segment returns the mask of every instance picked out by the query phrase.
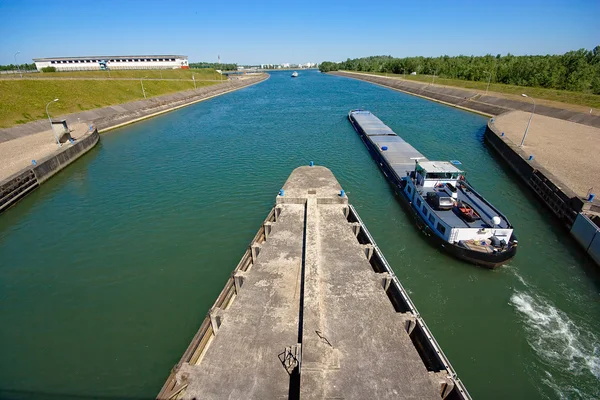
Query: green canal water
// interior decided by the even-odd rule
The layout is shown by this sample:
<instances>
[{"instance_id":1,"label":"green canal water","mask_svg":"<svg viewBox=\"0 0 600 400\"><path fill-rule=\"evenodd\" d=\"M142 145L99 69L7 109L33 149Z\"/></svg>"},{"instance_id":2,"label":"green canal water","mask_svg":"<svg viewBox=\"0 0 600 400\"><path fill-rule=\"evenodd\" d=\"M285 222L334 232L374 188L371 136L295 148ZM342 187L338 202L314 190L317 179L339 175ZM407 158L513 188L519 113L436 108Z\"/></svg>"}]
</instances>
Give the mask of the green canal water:
<instances>
[{"instance_id":1,"label":"green canal water","mask_svg":"<svg viewBox=\"0 0 600 400\"><path fill-rule=\"evenodd\" d=\"M103 135L98 146L0 218L0 397L12 399L106 398L129 399L155 397L174 364L179 359L273 203L278 191L293 168L311 162L329 167L334 172L472 395L481 399L600 398L600 274L574 242L483 143L486 118L359 81L304 70L296 80L287 73L274 73L266 82ZM348 110L361 107L371 110L430 159L461 159L472 183L507 215L517 230L520 241L518 256L503 268L491 272L453 259L430 247L418 233L347 120Z\"/></svg>"}]
</instances>

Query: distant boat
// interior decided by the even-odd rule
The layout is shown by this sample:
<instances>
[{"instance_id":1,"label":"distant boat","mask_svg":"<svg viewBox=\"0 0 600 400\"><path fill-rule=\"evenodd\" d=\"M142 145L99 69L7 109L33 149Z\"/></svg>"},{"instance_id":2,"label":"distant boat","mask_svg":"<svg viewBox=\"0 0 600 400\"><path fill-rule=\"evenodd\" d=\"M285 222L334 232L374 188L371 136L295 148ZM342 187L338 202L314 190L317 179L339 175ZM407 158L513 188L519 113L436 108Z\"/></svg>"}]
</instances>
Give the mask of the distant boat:
<instances>
[{"instance_id":1,"label":"distant boat","mask_svg":"<svg viewBox=\"0 0 600 400\"><path fill-rule=\"evenodd\" d=\"M294 77L292 78L298 77L298 72L294 71L291 76L292 77Z\"/></svg>"}]
</instances>

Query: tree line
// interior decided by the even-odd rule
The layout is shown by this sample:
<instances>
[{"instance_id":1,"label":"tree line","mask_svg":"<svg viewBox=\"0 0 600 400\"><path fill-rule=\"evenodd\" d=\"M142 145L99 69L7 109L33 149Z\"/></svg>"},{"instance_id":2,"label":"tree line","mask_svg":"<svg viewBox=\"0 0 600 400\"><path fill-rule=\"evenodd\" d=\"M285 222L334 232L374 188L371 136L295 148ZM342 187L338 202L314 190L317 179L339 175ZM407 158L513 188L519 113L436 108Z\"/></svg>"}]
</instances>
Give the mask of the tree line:
<instances>
[{"instance_id":1,"label":"tree line","mask_svg":"<svg viewBox=\"0 0 600 400\"><path fill-rule=\"evenodd\" d=\"M534 55L516 56L509 54L505 55L465 56L415 57L397 58L390 56L374 56L347 60L339 63L331 62L320 63L319 69L323 72L342 70L402 74L410 74L414 72L418 74L435 75L440 77L476 81L487 81L491 73L491 82L515 85L567 90L587 93L600 94L600 45L591 50L582 49L559 55Z\"/></svg>"},{"instance_id":2,"label":"tree line","mask_svg":"<svg viewBox=\"0 0 600 400\"><path fill-rule=\"evenodd\" d=\"M18 65L18 66L14 64L4 65L0 65L0 71L17 71L18 69L23 70L35 70L36 68L35 63L30 63L32 64L22 64Z\"/></svg>"},{"instance_id":3,"label":"tree line","mask_svg":"<svg viewBox=\"0 0 600 400\"><path fill-rule=\"evenodd\" d=\"M230 64L213 63L203 62L199 62L195 63L190 63L189 66L191 68L211 68L217 70L229 71L233 70L237 70L238 67L236 63Z\"/></svg>"}]
</instances>

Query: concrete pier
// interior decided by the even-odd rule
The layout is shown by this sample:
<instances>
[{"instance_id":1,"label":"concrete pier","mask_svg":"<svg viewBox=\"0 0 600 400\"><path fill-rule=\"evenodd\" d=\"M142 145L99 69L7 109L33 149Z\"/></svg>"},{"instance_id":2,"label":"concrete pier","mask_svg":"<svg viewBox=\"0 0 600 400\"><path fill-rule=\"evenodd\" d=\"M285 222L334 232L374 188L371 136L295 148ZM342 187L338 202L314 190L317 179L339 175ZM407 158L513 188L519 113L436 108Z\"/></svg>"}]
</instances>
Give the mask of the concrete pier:
<instances>
[{"instance_id":1,"label":"concrete pier","mask_svg":"<svg viewBox=\"0 0 600 400\"><path fill-rule=\"evenodd\" d=\"M600 201L589 197L585 189L589 187L592 192L600 183L597 176L599 172L596 154L600 131L595 128L536 115L532 120L536 127L528 135L524 146L517 145L522 139L522 132L519 128L518 120L526 121L526 115L516 112L511 112L489 120L487 126L484 139L527 185L537 197L564 225L589 256L600 266Z\"/></svg>"},{"instance_id":2,"label":"concrete pier","mask_svg":"<svg viewBox=\"0 0 600 400\"><path fill-rule=\"evenodd\" d=\"M300 398L311 399L335 398L356 399L381 398L422 399L469 399L469 395L382 254L330 170L323 167L298 167L289 177L269 214L178 364L174 368L158 396L162 399L243 399Z\"/></svg>"}]
</instances>

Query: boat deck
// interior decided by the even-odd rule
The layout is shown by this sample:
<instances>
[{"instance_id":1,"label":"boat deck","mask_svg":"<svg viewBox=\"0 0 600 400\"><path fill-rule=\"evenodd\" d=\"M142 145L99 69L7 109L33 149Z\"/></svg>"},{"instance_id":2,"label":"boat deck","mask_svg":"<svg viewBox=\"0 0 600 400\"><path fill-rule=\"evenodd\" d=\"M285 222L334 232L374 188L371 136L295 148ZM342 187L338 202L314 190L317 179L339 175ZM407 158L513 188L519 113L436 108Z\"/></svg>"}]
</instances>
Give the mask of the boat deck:
<instances>
[{"instance_id":1,"label":"boat deck","mask_svg":"<svg viewBox=\"0 0 600 400\"><path fill-rule=\"evenodd\" d=\"M400 137L390 128L374 115L369 112L359 112L352 113L355 120L363 130L368 138L379 150L387 162L396 173L400 177L406 176L407 172L414 171L415 167L415 160L426 161L426 157L412 146ZM385 146L388 150L381 150Z\"/></svg>"},{"instance_id":2,"label":"boat deck","mask_svg":"<svg viewBox=\"0 0 600 400\"><path fill-rule=\"evenodd\" d=\"M367 111L355 111L351 113L356 122L364 132L367 138L379 152L391 169L401 178L415 170L415 158L422 162L429 161L426 157L403 139L374 115ZM494 216L499 216L501 220L500 228L509 228L509 222L489 205L467 189L458 188L458 199L467 203L480 215L481 219L471 222L466 221L458 216L454 211L434 211L440 218L451 227L462 228L488 228L494 225L490 222ZM426 192L422 191L422 196L426 197Z\"/></svg>"},{"instance_id":3,"label":"boat deck","mask_svg":"<svg viewBox=\"0 0 600 400\"><path fill-rule=\"evenodd\" d=\"M493 210L490 206L476 196L472 192L457 186L458 200L468 203L480 216L482 219L469 222L460 217L452 210L436 210L435 213L445 222L452 227L459 228L489 228L493 226L492 219L495 216L499 216L497 212ZM497 227L504 228L509 228L508 222L500 216L502 222ZM423 197L426 197L426 191L421 192ZM446 193L442 190L434 190L429 191L437 191L442 193Z\"/></svg>"}]
</instances>

